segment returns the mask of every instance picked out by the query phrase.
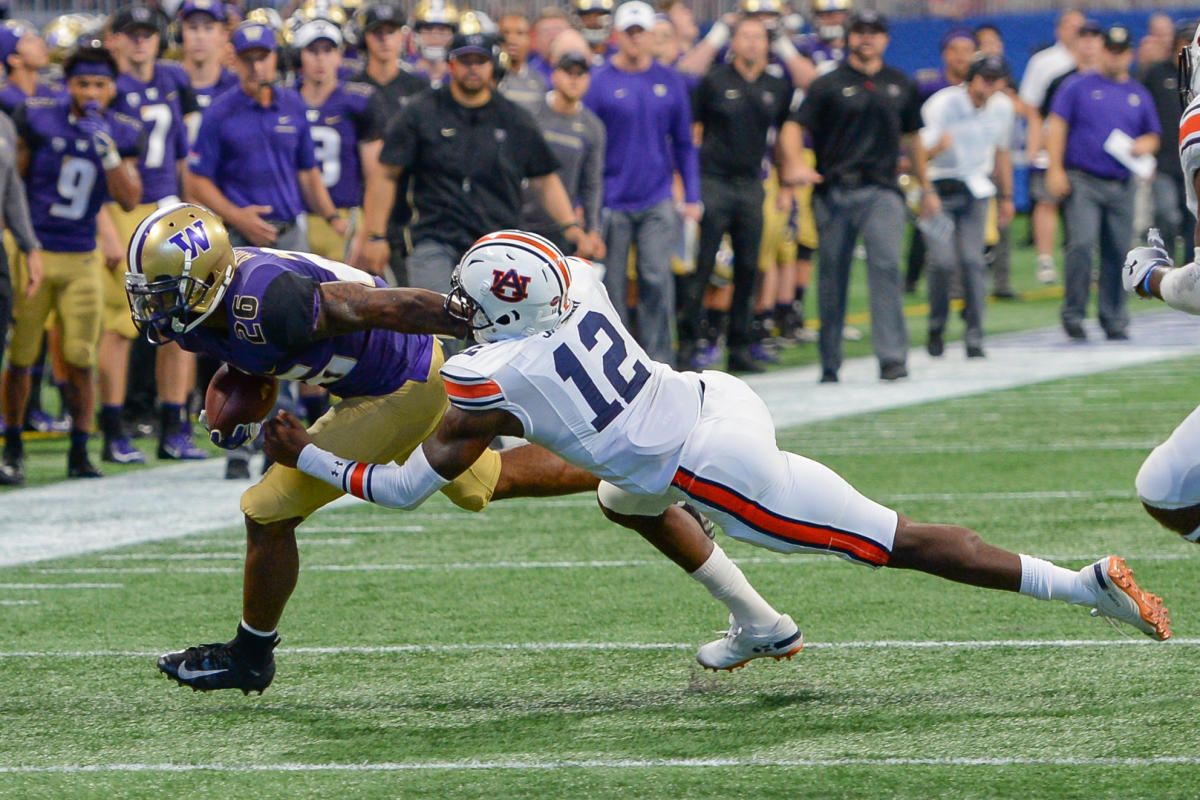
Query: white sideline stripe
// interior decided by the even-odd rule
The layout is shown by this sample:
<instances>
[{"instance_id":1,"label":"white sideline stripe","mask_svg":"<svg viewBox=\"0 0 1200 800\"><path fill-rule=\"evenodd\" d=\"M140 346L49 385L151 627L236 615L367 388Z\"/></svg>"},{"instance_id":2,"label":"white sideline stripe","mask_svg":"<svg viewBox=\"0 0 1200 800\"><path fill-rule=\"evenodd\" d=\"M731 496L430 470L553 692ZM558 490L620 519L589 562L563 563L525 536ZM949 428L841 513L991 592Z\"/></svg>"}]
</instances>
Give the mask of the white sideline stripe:
<instances>
[{"instance_id":1,"label":"white sideline stripe","mask_svg":"<svg viewBox=\"0 0 1200 800\"><path fill-rule=\"evenodd\" d=\"M79 589L120 589L126 585L122 583L0 583L0 590L56 590Z\"/></svg>"},{"instance_id":2,"label":"white sideline stripe","mask_svg":"<svg viewBox=\"0 0 1200 800\"><path fill-rule=\"evenodd\" d=\"M588 569L650 567L674 567L667 559L644 560L601 561L515 562L511 561L393 564L344 564L308 565L303 568L307 572L394 572L479 570L498 569ZM230 567L195 567L147 566L143 567L110 567L42 568L32 570L35 574L52 575L139 574L240 574L243 569ZM800 564L844 564L842 560L825 555L811 554L795 554L781 557L750 557L732 559L739 565L769 565L786 566ZM1141 554L1130 557L1133 562L1190 560L1200 557L1200 551L1184 553ZM1038 556L1057 563L1070 562L1093 562L1111 553L1093 553L1089 554L1047 554Z\"/></svg>"},{"instance_id":3,"label":"white sideline stripe","mask_svg":"<svg viewBox=\"0 0 1200 800\"><path fill-rule=\"evenodd\" d=\"M999 757L962 757L932 758L906 757L874 758L861 757L822 759L747 759L725 758L703 759L593 759L411 762L231 764L220 763L196 764L163 763L145 764L31 765L0 765L0 774L153 773L226 772L239 773L298 772L394 772L484 770L649 769L678 768L778 767L813 768L846 767L1003 767L1011 766L1126 767L1200 765L1200 756L1155 756L1151 757L1049 757L1045 758Z\"/></svg>"},{"instance_id":4,"label":"white sideline stripe","mask_svg":"<svg viewBox=\"0 0 1200 800\"><path fill-rule=\"evenodd\" d=\"M150 560L183 561L214 560L242 560L245 556L244 552L229 552L168 553L132 553L100 555L97 560L104 561L127 561Z\"/></svg>"},{"instance_id":5,"label":"white sideline stripe","mask_svg":"<svg viewBox=\"0 0 1200 800\"><path fill-rule=\"evenodd\" d=\"M40 601L30 600L0 600L0 606L33 606L40 605Z\"/></svg>"},{"instance_id":6,"label":"white sideline stripe","mask_svg":"<svg viewBox=\"0 0 1200 800\"><path fill-rule=\"evenodd\" d=\"M426 531L426 525L395 525L363 526L351 522L341 526L315 525L302 525L298 530L301 534L312 533L337 533L341 534L380 533L420 533ZM445 516L461 518L465 515L449 514ZM308 539L300 539L301 543L308 543ZM340 540L349 543L353 540Z\"/></svg>"},{"instance_id":7,"label":"white sideline stripe","mask_svg":"<svg viewBox=\"0 0 1200 800\"><path fill-rule=\"evenodd\" d=\"M418 653L493 652L525 651L533 652L572 651L651 651L695 649L696 643L567 642L529 642L525 643L490 643L442 645L400 645L313 647L283 647L275 652L282 655L380 655ZM891 641L805 642L805 650L948 649L1041 648L1073 648L1127 646L1183 647L1200 646L1200 638L1173 638L1165 642L1157 642L1145 637L1118 639L1084 640L1003 640L925 641ZM0 659L18 659L141 658L158 656L161 652L139 651L97 650L93 651L22 651L0 652Z\"/></svg>"},{"instance_id":8,"label":"white sideline stripe","mask_svg":"<svg viewBox=\"0 0 1200 800\"><path fill-rule=\"evenodd\" d=\"M1069 344L1058 327L989 338L987 359L967 360L956 347L941 359L930 358L921 347L910 351L908 361L913 377L895 384L881 385L873 356L850 360L841 367L841 383L818 386L819 364L752 377L747 381L768 405L778 428L975 394L1187 356L1200 351L1200 318L1165 309L1133 317L1131 342L1104 342L1094 321L1086 323L1093 335L1089 344ZM128 472L99 481L74 481L4 493L0 525L0 567L92 552L149 541L177 538L206 531L242 527L238 499L250 482L223 480L222 458ZM450 519L460 528L488 516L472 517L466 512L407 517L411 520ZM541 501L552 507L594 506L594 497ZM345 497L325 508L359 504L355 498ZM886 452L885 442L878 442L871 451Z\"/></svg>"}]
</instances>

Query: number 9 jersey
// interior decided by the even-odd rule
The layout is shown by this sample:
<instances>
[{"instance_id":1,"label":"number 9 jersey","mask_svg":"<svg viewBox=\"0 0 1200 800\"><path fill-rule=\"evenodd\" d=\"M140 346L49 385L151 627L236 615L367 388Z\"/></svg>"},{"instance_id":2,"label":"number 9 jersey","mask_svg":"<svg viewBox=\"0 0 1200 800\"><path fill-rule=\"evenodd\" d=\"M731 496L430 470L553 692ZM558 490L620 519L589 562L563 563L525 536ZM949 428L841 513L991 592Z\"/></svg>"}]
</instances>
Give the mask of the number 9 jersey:
<instances>
[{"instance_id":1,"label":"number 9 jersey","mask_svg":"<svg viewBox=\"0 0 1200 800\"><path fill-rule=\"evenodd\" d=\"M682 446L700 417L701 383L697 373L680 373L650 358L624 327L591 265L581 259L569 258L571 311L556 328L539 334L476 346L450 358L441 370L451 405L469 411L504 409L523 423L526 439L562 456L565 460L630 491L656 494L666 489L678 468ZM498 274L495 281L502 286L504 275Z\"/></svg>"},{"instance_id":2,"label":"number 9 jersey","mask_svg":"<svg viewBox=\"0 0 1200 800\"><path fill-rule=\"evenodd\" d=\"M91 137L78 129L68 97L31 99L15 110L14 119L19 137L31 153L27 181L27 193L33 225L43 248L49 252L93 252L96 248L96 216L101 205L109 199L104 168ZM101 113L111 129L118 151L123 158L138 157L142 148L142 128L135 119L107 108Z\"/></svg>"}]
</instances>

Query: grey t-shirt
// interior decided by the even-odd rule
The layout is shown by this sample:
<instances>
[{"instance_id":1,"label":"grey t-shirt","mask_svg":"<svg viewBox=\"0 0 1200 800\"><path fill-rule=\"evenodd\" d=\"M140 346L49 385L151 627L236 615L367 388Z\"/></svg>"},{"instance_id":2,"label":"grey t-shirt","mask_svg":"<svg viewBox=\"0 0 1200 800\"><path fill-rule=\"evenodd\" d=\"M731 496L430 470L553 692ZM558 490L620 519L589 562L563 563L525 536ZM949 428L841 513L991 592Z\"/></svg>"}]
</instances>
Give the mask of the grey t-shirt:
<instances>
[{"instance_id":1,"label":"grey t-shirt","mask_svg":"<svg viewBox=\"0 0 1200 800\"><path fill-rule=\"evenodd\" d=\"M23 182L17 171L16 155L17 133L14 124L7 115L0 113L0 207L2 214L1 232L5 223L12 232L20 250L26 252L32 249L41 249L33 228Z\"/></svg>"},{"instance_id":2,"label":"grey t-shirt","mask_svg":"<svg viewBox=\"0 0 1200 800\"><path fill-rule=\"evenodd\" d=\"M547 90L546 81L538 71L531 69L526 63L520 71L508 71L498 85L499 91L508 99L516 103L532 113L536 113L537 108L544 103L544 97Z\"/></svg>"},{"instance_id":3,"label":"grey t-shirt","mask_svg":"<svg viewBox=\"0 0 1200 800\"><path fill-rule=\"evenodd\" d=\"M573 205L583 207L585 230L598 230L600 211L603 199L603 178L605 147L605 126L594 113L581 104L577 112L566 116L552 109L543 95L541 103L532 111L548 145L561 164L558 174ZM527 188L521 216L523 228L541 234L558 233L559 227L546 212L537 195Z\"/></svg>"}]
</instances>

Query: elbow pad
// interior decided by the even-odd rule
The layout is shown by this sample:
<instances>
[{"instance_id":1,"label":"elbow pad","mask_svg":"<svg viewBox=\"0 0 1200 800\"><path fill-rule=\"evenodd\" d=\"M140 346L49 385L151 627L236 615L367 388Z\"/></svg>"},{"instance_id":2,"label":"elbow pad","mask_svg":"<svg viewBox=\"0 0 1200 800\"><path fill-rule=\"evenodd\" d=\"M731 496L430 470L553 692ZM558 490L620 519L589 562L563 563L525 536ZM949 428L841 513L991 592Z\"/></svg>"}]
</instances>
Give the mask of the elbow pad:
<instances>
[{"instance_id":1,"label":"elbow pad","mask_svg":"<svg viewBox=\"0 0 1200 800\"><path fill-rule=\"evenodd\" d=\"M1200 315L1200 264L1193 262L1169 271L1163 278L1159 287L1159 292L1163 300L1171 307L1191 314Z\"/></svg>"},{"instance_id":2,"label":"elbow pad","mask_svg":"<svg viewBox=\"0 0 1200 800\"><path fill-rule=\"evenodd\" d=\"M325 481L347 493L376 504L408 510L416 508L434 493L450 483L431 467L421 447L416 448L403 465L365 463L340 458L310 443L301 453L297 465L302 472Z\"/></svg>"}]
</instances>

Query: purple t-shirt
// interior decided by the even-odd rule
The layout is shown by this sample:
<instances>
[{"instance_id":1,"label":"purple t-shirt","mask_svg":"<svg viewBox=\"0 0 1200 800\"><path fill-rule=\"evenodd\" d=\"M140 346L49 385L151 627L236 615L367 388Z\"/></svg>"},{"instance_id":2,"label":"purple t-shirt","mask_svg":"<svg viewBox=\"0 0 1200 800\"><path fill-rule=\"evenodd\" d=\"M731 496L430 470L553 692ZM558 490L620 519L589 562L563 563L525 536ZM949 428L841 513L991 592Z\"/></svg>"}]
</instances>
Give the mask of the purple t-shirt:
<instances>
[{"instance_id":1,"label":"purple t-shirt","mask_svg":"<svg viewBox=\"0 0 1200 800\"><path fill-rule=\"evenodd\" d=\"M583 102L604 122L607 132L605 167L605 206L616 210L633 211L648 208L670 197L674 169L678 168L683 177L687 203L700 202L698 156L691 135L692 118L689 95L684 82L674 70L656 63L643 72L631 73L619 69L611 63L592 71L592 82Z\"/></svg>"},{"instance_id":2,"label":"purple t-shirt","mask_svg":"<svg viewBox=\"0 0 1200 800\"><path fill-rule=\"evenodd\" d=\"M358 148L360 143L380 138L385 121L382 106L372 100L376 90L368 84L348 82L340 84L319 108L308 107L307 116L314 142L316 159L321 170L323 181L335 206L339 208L350 208L361 205L364 187L361 161Z\"/></svg>"},{"instance_id":3,"label":"purple t-shirt","mask_svg":"<svg viewBox=\"0 0 1200 800\"><path fill-rule=\"evenodd\" d=\"M233 205L240 207L255 205L270 206L272 211L262 215L273 222L290 222L304 212L297 172L317 166L305 103L298 93L275 85L269 106L261 106L240 88L219 95L204 112L198 134L188 157L189 171L212 180Z\"/></svg>"},{"instance_id":4,"label":"purple t-shirt","mask_svg":"<svg viewBox=\"0 0 1200 800\"><path fill-rule=\"evenodd\" d=\"M1133 138L1149 133L1162 133L1153 99L1145 87L1130 78L1119 83L1092 72L1078 75L1065 81L1053 97L1050 111L1066 121L1069 130L1063 159L1066 168L1081 170L1103 179L1126 179L1131 172L1104 149L1104 143L1112 131L1119 129Z\"/></svg>"},{"instance_id":5,"label":"purple t-shirt","mask_svg":"<svg viewBox=\"0 0 1200 800\"><path fill-rule=\"evenodd\" d=\"M130 74L120 74L117 79L117 95L113 103L114 110L124 113L141 121L145 135L145 147L138 164L143 187L143 203L157 202L167 197L180 195L177 162L187 156L187 133L183 116L199 110L186 73L179 65L170 62L158 61L150 82L143 82Z\"/></svg>"},{"instance_id":6,"label":"purple t-shirt","mask_svg":"<svg viewBox=\"0 0 1200 800\"><path fill-rule=\"evenodd\" d=\"M236 248L237 269L221 301L228 323L227 330L201 325L179 338L184 349L205 354L250 373L318 384L340 397L388 395L408 381L426 381L432 358L432 336L409 335L387 330L373 329L316 340L311 337L321 299L317 290L319 283L360 278L366 274L312 255L260 248ZM374 285L385 288L386 283L376 276Z\"/></svg>"},{"instance_id":7,"label":"purple t-shirt","mask_svg":"<svg viewBox=\"0 0 1200 800\"><path fill-rule=\"evenodd\" d=\"M57 98L31 98L16 110L14 120L19 135L31 153L26 189L34 228L44 249L50 252L90 252L96 249L96 216L102 204L109 199L105 172L90 135L81 132L70 109L70 100L66 96ZM121 157L138 157L142 149L142 128L139 121L110 109L102 111Z\"/></svg>"}]
</instances>

